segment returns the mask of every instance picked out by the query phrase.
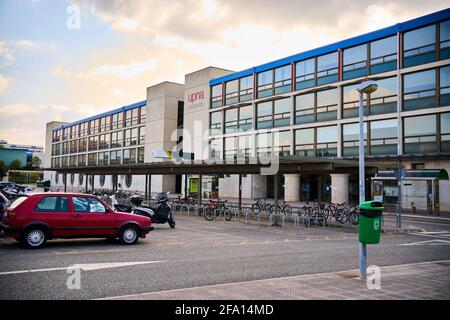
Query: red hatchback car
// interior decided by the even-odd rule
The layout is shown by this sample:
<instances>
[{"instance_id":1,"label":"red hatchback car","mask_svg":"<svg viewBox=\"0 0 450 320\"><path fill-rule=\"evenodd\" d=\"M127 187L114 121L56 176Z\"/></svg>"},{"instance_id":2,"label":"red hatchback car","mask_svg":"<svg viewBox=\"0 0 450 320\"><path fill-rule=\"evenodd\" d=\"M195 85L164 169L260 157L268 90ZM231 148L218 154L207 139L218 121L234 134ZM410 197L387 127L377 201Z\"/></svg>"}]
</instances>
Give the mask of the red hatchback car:
<instances>
[{"instance_id":1,"label":"red hatchback car","mask_svg":"<svg viewBox=\"0 0 450 320\"><path fill-rule=\"evenodd\" d=\"M1 218L0 227L10 236L21 242L27 248L37 248L43 246L48 239L63 238L118 238L124 244L130 245L136 243L140 237L145 238L146 234L153 230L151 219L147 217L126 213L116 212L95 196L83 194L69 193L37 193L26 197L22 197L13 202Z\"/></svg>"}]
</instances>

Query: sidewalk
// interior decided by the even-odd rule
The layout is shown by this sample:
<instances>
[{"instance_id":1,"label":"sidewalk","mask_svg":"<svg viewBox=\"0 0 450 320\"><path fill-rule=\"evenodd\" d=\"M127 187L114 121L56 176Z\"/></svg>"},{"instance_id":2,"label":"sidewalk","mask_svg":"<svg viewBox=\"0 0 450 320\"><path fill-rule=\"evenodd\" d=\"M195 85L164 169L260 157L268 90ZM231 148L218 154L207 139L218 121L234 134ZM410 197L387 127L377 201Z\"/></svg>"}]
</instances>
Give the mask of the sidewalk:
<instances>
[{"instance_id":1,"label":"sidewalk","mask_svg":"<svg viewBox=\"0 0 450 320\"><path fill-rule=\"evenodd\" d=\"M215 299L222 300L288 300L323 299L342 300L353 299L376 300L380 299L389 300L442 299L446 300L450 298L450 260L381 267L381 289L368 290L365 280L361 281L358 277L358 270L297 276L209 286L146 293L105 299L136 300L211 300Z\"/></svg>"}]
</instances>

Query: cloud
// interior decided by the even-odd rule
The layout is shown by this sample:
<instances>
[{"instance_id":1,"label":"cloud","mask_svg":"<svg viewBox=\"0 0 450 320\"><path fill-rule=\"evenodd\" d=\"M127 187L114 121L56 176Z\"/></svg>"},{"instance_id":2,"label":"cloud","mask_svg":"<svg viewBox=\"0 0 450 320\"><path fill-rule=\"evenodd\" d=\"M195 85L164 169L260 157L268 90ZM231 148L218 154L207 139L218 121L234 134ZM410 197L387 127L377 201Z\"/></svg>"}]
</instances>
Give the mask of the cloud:
<instances>
[{"instance_id":1,"label":"cloud","mask_svg":"<svg viewBox=\"0 0 450 320\"><path fill-rule=\"evenodd\" d=\"M145 72L155 69L156 63L155 59L149 59L144 61L131 61L127 64L111 65L105 65L97 67L91 70L88 74L95 76L101 75L114 76L121 79L133 79Z\"/></svg>"},{"instance_id":2,"label":"cloud","mask_svg":"<svg viewBox=\"0 0 450 320\"><path fill-rule=\"evenodd\" d=\"M101 65L84 72L74 72L66 69L63 65L59 64L53 69L52 74L57 77L60 76L68 78L91 78L100 76L104 76L113 77L124 80L134 79L138 77L144 73L149 71L154 70L157 64L155 59L149 59L142 61L135 61L133 60L126 64L120 64L112 65L114 64Z\"/></svg>"},{"instance_id":3,"label":"cloud","mask_svg":"<svg viewBox=\"0 0 450 320\"><path fill-rule=\"evenodd\" d=\"M14 60L13 50L6 45L8 44L4 41L0 41L0 66L8 66L12 65L15 59Z\"/></svg>"},{"instance_id":4,"label":"cloud","mask_svg":"<svg viewBox=\"0 0 450 320\"><path fill-rule=\"evenodd\" d=\"M3 93L9 85L10 83L10 79L6 77L5 77L0 74L0 93Z\"/></svg>"},{"instance_id":5,"label":"cloud","mask_svg":"<svg viewBox=\"0 0 450 320\"><path fill-rule=\"evenodd\" d=\"M75 119L80 119L96 113L99 108L98 106L80 104L72 106L52 104L54 105L30 105L20 102L13 104L0 106L0 137L12 143L41 145L42 147L45 142L45 124L51 121L66 121L71 122Z\"/></svg>"}]
</instances>

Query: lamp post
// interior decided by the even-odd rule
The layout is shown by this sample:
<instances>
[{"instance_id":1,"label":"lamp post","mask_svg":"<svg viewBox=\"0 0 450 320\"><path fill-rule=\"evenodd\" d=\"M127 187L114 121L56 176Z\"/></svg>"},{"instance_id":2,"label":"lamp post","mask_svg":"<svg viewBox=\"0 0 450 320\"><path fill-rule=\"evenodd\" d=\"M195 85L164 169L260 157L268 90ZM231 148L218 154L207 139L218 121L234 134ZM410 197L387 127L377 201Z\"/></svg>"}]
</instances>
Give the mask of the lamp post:
<instances>
[{"instance_id":1,"label":"lamp post","mask_svg":"<svg viewBox=\"0 0 450 320\"><path fill-rule=\"evenodd\" d=\"M365 166L364 135L364 124L363 119L364 113L363 98L363 94L371 94L377 90L378 86L374 81L364 81L356 88L359 93L359 200L360 204L365 201ZM360 278L365 280L367 276L366 272L367 270L367 263L366 244L359 243L359 256Z\"/></svg>"}]
</instances>

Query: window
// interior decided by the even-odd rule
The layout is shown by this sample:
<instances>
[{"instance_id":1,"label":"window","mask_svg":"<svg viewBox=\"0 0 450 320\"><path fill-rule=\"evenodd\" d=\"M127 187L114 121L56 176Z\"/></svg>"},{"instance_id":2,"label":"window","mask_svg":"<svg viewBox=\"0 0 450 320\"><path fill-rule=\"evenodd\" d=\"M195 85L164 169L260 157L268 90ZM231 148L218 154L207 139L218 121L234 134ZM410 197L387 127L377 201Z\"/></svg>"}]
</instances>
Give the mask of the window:
<instances>
[{"instance_id":1,"label":"window","mask_svg":"<svg viewBox=\"0 0 450 320\"><path fill-rule=\"evenodd\" d=\"M86 166L86 154L81 154L83 155L78 155L78 166Z\"/></svg>"},{"instance_id":2,"label":"window","mask_svg":"<svg viewBox=\"0 0 450 320\"><path fill-rule=\"evenodd\" d=\"M84 175L83 174L79 174L79 178L78 181L79 179L79 184L80 186L83 185Z\"/></svg>"},{"instance_id":3,"label":"window","mask_svg":"<svg viewBox=\"0 0 450 320\"><path fill-rule=\"evenodd\" d=\"M87 150L87 138L81 138L83 139L79 139L79 147L78 152L86 152Z\"/></svg>"},{"instance_id":4,"label":"window","mask_svg":"<svg viewBox=\"0 0 450 320\"><path fill-rule=\"evenodd\" d=\"M253 136L249 135L244 135L246 136L239 136L238 139L238 158L248 158L251 156L253 143Z\"/></svg>"},{"instance_id":5,"label":"window","mask_svg":"<svg viewBox=\"0 0 450 320\"><path fill-rule=\"evenodd\" d=\"M222 134L222 112L218 111L220 112L215 112L211 113L210 118L211 116L210 121L211 125L210 126L211 135L215 135Z\"/></svg>"},{"instance_id":6,"label":"window","mask_svg":"<svg viewBox=\"0 0 450 320\"><path fill-rule=\"evenodd\" d=\"M347 124L343 125L343 156L359 156L359 123L353 123L351 124ZM368 154L367 141L367 124L365 121L364 126L364 138L365 154Z\"/></svg>"},{"instance_id":7,"label":"window","mask_svg":"<svg viewBox=\"0 0 450 320\"><path fill-rule=\"evenodd\" d=\"M144 147L140 147L142 148L138 148L138 157L137 162L140 163L144 163L145 159L145 151Z\"/></svg>"},{"instance_id":8,"label":"window","mask_svg":"<svg viewBox=\"0 0 450 320\"><path fill-rule=\"evenodd\" d=\"M94 137L89 137L88 140L88 150L90 151L99 149L98 148L98 136L92 136Z\"/></svg>"},{"instance_id":9,"label":"window","mask_svg":"<svg viewBox=\"0 0 450 320\"><path fill-rule=\"evenodd\" d=\"M291 106L291 98L286 98L257 104L257 129L287 126L290 124Z\"/></svg>"},{"instance_id":10,"label":"window","mask_svg":"<svg viewBox=\"0 0 450 320\"><path fill-rule=\"evenodd\" d=\"M291 91L292 73L292 69L291 65L288 65L275 69L275 80L274 84L275 90L275 94L279 94L286 93Z\"/></svg>"},{"instance_id":11,"label":"window","mask_svg":"<svg viewBox=\"0 0 450 320\"><path fill-rule=\"evenodd\" d=\"M229 109L225 111L225 133L229 133L236 132L238 129L238 108L233 108L235 109Z\"/></svg>"},{"instance_id":12,"label":"window","mask_svg":"<svg viewBox=\"0 0 450 320\"><path fill-rule=\"evenodd\" d=\"M398 122L395 118L390 120L374 121L370 122L370 154L376 155L377 154L397 154L398 138L397 130L398 128Z\"/></svg>"},{"instance_id":13,"label":"window","mask_svg":"<svg viewBox=\"0 0 450 320\"><path fill-rule=\"evenodd\" d=\"M334 52L329 54L317 57L317 85L322 85L338 81L338 52Z\"/></svg>"},{"instance_id":14,"label":"window","mask_svg":"<svg viewBox=\"0 0 450 320\"><path fill-rule=\"evenodd\" d=\"M129 146L133 146L138 144L138 128L132 128L134 129L129 129L124 131L124 145L125 147Z\"/></svg>"},{"instance_id":15,"label":"window","mask_svg":"<svg viewBox=\"0 0 450 320\"><path fill-rule=\"evenodd\" d=\"M392 36L387 38L375 41L370 43L370 73L375 74L395 70L397 67L397 36Z\"/></svg>"},{"instance_id":16,"label":"window","mask_svg":"<svg viewBox=\"0 0 450 320\"><path fill-rule=\"evenodd\" d=\"M359 93L357 90L358 84L355 85L343 86L343 118L351 118L359 116ZM364 115L368 115L367 102L367 96L365 93L363 96L364 100L363 101Z\"/></svg>"},{"instance_id":17,"label":"window","mask_svg":"<svg viewBox=\"0 0 450 320\"><path fill-rule=\"evenodd\" d=\"M123 150L123 162L124 164L129 163L136 163L137 157L136 149L127 149Z\"/></svg>"},{"instance_id":18,"label":"window","mask_svg":"<svg viewBox=\"0 0 450 320\"><path fill-rule=\"evenodd\" d=\"M239 100L238 95L239 97L239 80L234 80L232 81L226 82L225 87L225 104L228 105L233 104L238 102Z\"/></svg>"},{"instance_id":19,"label":"window","mask_svg":"<svg viewBox=\"0 0 450 320\"><path fill-rule=\"evenodd\" d=\"M110 147L110 134L104 134L99 136L99 148L100 150L107 149Z\"/></svg>"},{"instance_id":20,"label":"window","mask_svg":"<svg viewBox=\"0 0 450 320\"><path fill-rule=\"evenodd\" d=\"M363 77L367 75L367 44L354 47L344 50L343 57L343 80L346 80L356 78Z\"/></svg>"},{"instance_id":21,"label":"window","mask_svg":"<svg viewBox=\"0 0 450 320\"><path fill-rule=\"evenodd\" d=\"M66 156L64 157L62 157L61 160L61 167L67 167L68 165L68 157Z\"/></svg>"},{"instance_id":22,"label":"window","mask_svg":"<svg viewBox=\"0 0 450 320\"><path fill-rule=\"evenodd\" d=\"M239 79L240 82L239 101L242 102L248 101L253 99L253 75Z\"/></svg>"},{"instance_id":23,"label":"window","mask_svg":"<svg viewBox=\"0 0 450 320\"><path fill-rule=\"evenodd\" d=\"M441 139L441 152L450 152L450 113L443 113L440 115L440 119Z\"/></svg>"},{"instance_id":24,"label":"window","mask_svg":"<svg viewBox=\"0 0 450 320\"><path fill-rule=\"evenodd\" d=\"M315 146L314 147L315 139L315 129L313 128L309 128L307 129L300 129L295 131L295 154L301 156L309 157L310 156L315 156L315 150L314 152Z\"/></svg>"},{"instance_id":25,"label":"window","mask_svg":"<svg viewBox=\"0 0 450 320\"><path fill-rule=\"evenodd\" d=\"M69 157L69 166L73 167L76 166L77 166L77 156L75 155L73 155Z\"/></svg>"},{"instance_id":26,"label":"window","mask_svg":"<svg viewBox=\"0 0 450 320\"><path fill-rule=\"evenodd\" d=\"M436 115L425 115L427 116L410 117L404 118L404 153L419 153L436 152Z\"/></svg>"},{"instance_id":27,"label":"window","mask_svg":"<svg viewBox=\"0 0 450 320\"><path fill-rule=\"evenodd\" d=\"M137 125L138 123L138 108L134 108L134 109L127 110L125 113L125 127Z\"/></svg>"},{"instance_id":28,"label":"window","mask_svg":"<svg viewBox=\"0 0 450 320\"><path fill-rule=\"evenodd\" d=\"M258 74L258 98L267 97L273 95L273 70L267 70L269 71L262 72Z\"/></svg>"},{"instance_id":29,"label":"window","mask_svg":"<svg viewBox=\"0 0 450 320\"><path fill-rule=\"evenodd\" d=\"M78 151L78 140L73 140L71 141L70 141L69 145L70 153L77 153Z\"/></svg>"},{"instance_id":30,"label":"window","mask_svg":"<svg viewBox=\"0 0 450 320\"><path fill-rule=\"evenodd\" d=\"M292 106L290 97L285 99L274 100L274 121L273 126L276 127L286 126L290 125L291 106Z\"/></svg>"},{"instance_id":31,"label":"window","mask_svg":"<svg viewBox=\"0 0 450 320\"><path fill-rule=\"evenodd\" d=\"M221 159L222 149L222 139L220 138L216 139L213 139L209 141L209 157L212 159Z\"/></svg>"},{"instance_id":32,"label":"window","mask_svg":"<svg viewBox=\"0 0 450 320\"><path fill-rule=\"evenodd\" d=\"M73 186L75 182L75 174L72 173L70 176L70 184Z\"/></svg>"},{"instance_id":33,"label":"window","mask_svg":"<svg viewBox=\"0 0 450 320\"><path fill-rule=\"evenodd\" d=\"M249 105L251 106L247 106L239 108L239 131L248 131L252 129L253 117L253 106Z\"/></svg>"},{"instance_id":34,"label":"window","mask_svg":"<svg viewBox=\"0 0 450 320\"><path fill-rule=\"evenodd\" d=\"M68 197L52 196L42 198L36 206L34 211L37 212L69 212Z\"/></svg>"},{"instance_id":35,"label":"window","mask_svg":"<svg viewBox=\"0 0 450 320\"><path fill-rule=\"evenodd\" d=\"M280 132L275 132L274 131L273 136L274 154L280 156L289 156L290 154L291 138L291 132L289 131L278 131Z\"/></svg>"},{"instance_id":36,"label":"window","mask_svg":"<svg viewBox=\"0 0 450 320\"><path fill-rule=\"evenodd\" d=\"M302 61L301 61L296 64L296 85L295 89L298 90L304 89L312 87L316 85L315 80L315 58L314 58L306 60Z\"/></svg>"},{"instance_id":37,"label":"window","mask_svg":"<svg viewBox=\"0 0 450 320\"><path fill-rule=\"evenodd\" d=\"M139 132L138 139L138 144L141 145L145 144L145 127L143 126L138 128Z\"/></svg>"},{"instance_id":38,"label":"window","mask_svg":"<svg viewBox=\"0 0 450 320\"><path fill-rule=\"evenodd\" d=\"M63 142L62 145L62 149L61 154L64 155L69 153L69 146L68 142Z\"/></svg>"},{"instance_id":39,"label":"window","mask_svg":"<svg viewBox=\"0 0 450 320\"><path fill-rule=\"evenodd\" d=\"M397 110L397 77L388 78L375 81L378 85L378 89L370 95L370 114L382 114L396 112Z\"/></svg>"},{"instance_id":40,"label":"window","mask_svg":"<svg viewBox=\"0 0 450 320\"><path fill-rule=\"evenodd\" d=\"M211 105L212 108L219 107L223 106L222 105L222 84L217 84L219 85L212 86L211 93L212 98Z\"/></svg>"},{"instance_id":41,"label":"window","mask_svg":"<svg viewBox=\"0 0 450 320\"><path fill-rule=\"evenodd\" d=\"M329 126L316 128L316 157L333 157L337 156L337 125L333 126Z\"/></svg>"},{"instance_id":42,"label":"window","mask_svg":"<svg viewBox=\"0 0 450 320\"><path fill-rule=\"evenodd\" d=\"M440 69L440 105L443 106L449 106L450 104L450 66L447 66Z\"/></svg>"},{"instance_id":43,"label":"window","mask_svg":"<svg viewBox=\"0 0 450 320\"><path fill-rule=\"evenodd\" d=\"M326 90L320 91L316 93L317 104L316 111L316 121L327 121L336 120L337 118L338 93L337 89Z\"/></svg>"},{"instance_id":44,"label":"window","mask_svg":"<svg viewBox=\"0 0 450 320\"><path fill-rule=\"evenodd\" d=\"M122 146L122 131L118 131L111 133L111 148L118 148Z\"/></svg>"},{"instance_id":45,"label":"window","mask_svg":"<svg viewBox=\"0 0 450 320\"><path fill-rule=\"evenodd\" d=\"M436 37L436 29L435 25L431 25L426 27L407 32L404 34L403 43L403 67L409 67L421 64L432 62L436 60L436 47L435 43Z\"/></svg>"},{"instance_id":46,"label":"window","mask_svg":"<svg viewBox=\"0 0 450 320\"><path fill-rule=\"evenodd\" d=\"M256 153L257 151L257 157L270 157L271 155L272 138L272 134L270 133L261 133L256 136L257 140Z\"/></svg>"},{"instance_id":47,"label":"window","mask_svg":"<svg viewBox=\"0 0 450 320\"><path fill-rule=\"evenodd\" d=\"M225 139L225 147L224 154L226 159L232 159L236 158L237 154L237 137L228 137L226 138Z\"/></svg>"},{"instance_id":48,"label":"window","mask_svg":"<svg viewBox=\"0 0 450 320\"><path fill-rule=\"evenodd\" d=\"M97 153L90 153L92 154L88 154L88 165L91 166L96 166L97 164Z\"/></svg>"},{"instance_id":49,"label":"window","mask_svg":"<svg viewBox=\"0 0 450 320\"><path fill-rule=\"evenodd\" d=\"M59 144L54 144L52 148L52 156L56 156L60 155L61 147L61 145Z\"/></svg>"},{"instance_id":50,"label":"window","mask_svg":"<svg viewBox=\"0 0 450 320\"><path fill-rule=\"evenodd\" d=\"M74 212L79 213L106 213L106 207L96 199L95 198L85 197L72 197L73 204L74 208Z\"/></svg>"},{"instance_id":51,"label":"window","mask_svg":"<svg viewBox=\"0 0 450 320\"><path fill-rule=\"evenodd\" d=\"M85 123L81 123L79 127L79 136L82 137L86 135L87 135L87 122L83 122Z\"/></svg>"},{"instance_id":52,"label":"window","mask_svg":"<svg viewBox=\"0 0 450 320\"><path fill-rule=\"evenodd\" d=\"M441 23L440 26L440 58L441 60L450 58L450 20Z\"/></svg>"},{"instance_id":53,"label":"window","mask_svg":"<svg viewBox=\"0 0 450 320\"><path fill-rule=\"evenodd\" d=\"M121 153L123 153L119 150L115 151L111 151L110 154L110 164L112 165L117 164L121 164Z\"/></svg>"},{"instance_id":54,"label":"window","mask_svg":"<svg viewBox=\"0 0 450 320\"><path fill-rule=\"evenodd\" d=\"M139 124L144 124L146 122L147 106L143 106L141 107L140 108L140 119Z\"/></svg>"},{"instance_id":55,"label":"window","mask_svg":"<svg viewBox=\"0 0 450 320\"><path fill-rule=\"evenodd\" d=\"M272 123L272 116L273 112L272 110L273 106L271 101L269 102L265 102L257 104L256 108L257 110L257 124L256 128L258 129L267 128L271 128L273 124Z\"/></svg>"},{"instance_id":56,"label":"window","mask_svg":"<svg viewBox=\"0 0 450 320\"><path fill-rule=\"evenodd\" d=\"M295 123L297 124L310 123L315 121L315 93L311 93L307 94L300 95L295 97Z\"/></svg>"},{"instance_id":57,"label":"window","mask_svg":"<svg viewBox=\"0 0 450 320\"><path fill-rule=\"evenodd\" d=\"M109 164L109 152L100 152L98 155L98 165L101 166L105 166Z\"/></svg>"},{"instance_id":58,"label":"window","mask_svg":"<svg viewBox=\"0 0 450 320\"><path fill-rule=\"evenodd\" d=\"M432 69L434 70L430 70L419 72L404 75L403 83L404 89L404 101L403 110L414 110L426 108L436 107L436 70Z\"/></svg>"}]
</instances>

